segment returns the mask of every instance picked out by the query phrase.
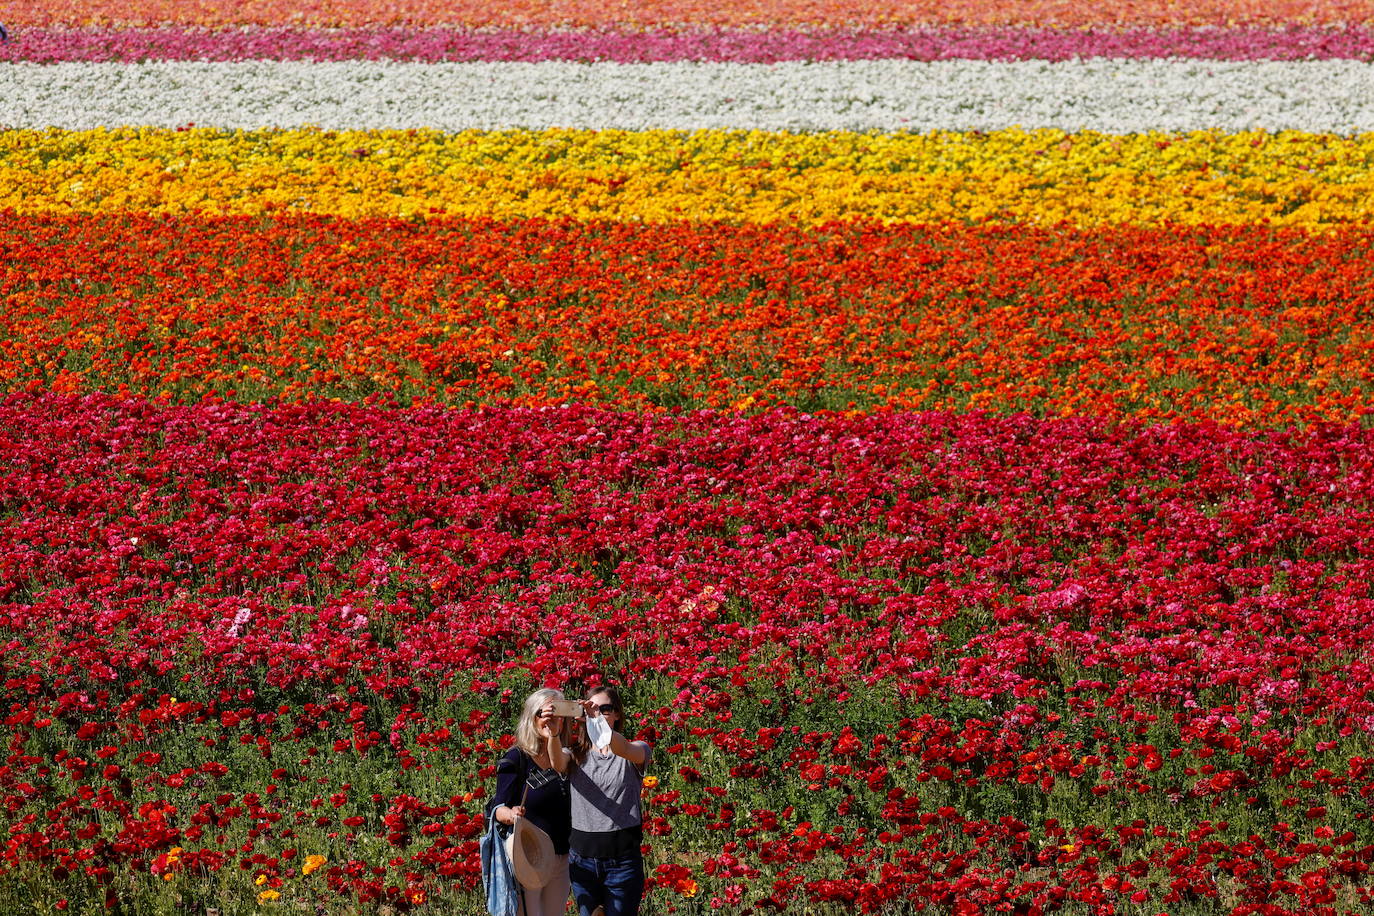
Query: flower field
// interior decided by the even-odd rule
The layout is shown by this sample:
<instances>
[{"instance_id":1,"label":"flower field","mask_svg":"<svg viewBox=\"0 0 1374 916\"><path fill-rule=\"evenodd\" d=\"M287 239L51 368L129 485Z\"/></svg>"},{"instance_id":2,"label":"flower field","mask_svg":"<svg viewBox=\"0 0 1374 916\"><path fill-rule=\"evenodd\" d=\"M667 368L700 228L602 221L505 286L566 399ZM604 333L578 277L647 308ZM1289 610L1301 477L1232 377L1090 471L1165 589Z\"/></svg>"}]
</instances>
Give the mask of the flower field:
<instances>
[{"instance_id":1,"label":"flower field","mask_svg":"<svg viewBox=\"0 0 1374 916\"><path fill-rule=\"evenodd\" d=\"M13 216L0 239L11 276L0 375L11 389L101 390L193 402L205 396L300 399L377 397L470 406L491 401L538 407L576 400L636 410L788 406L804 410L969 410L1220 420L1235 425L1350 421L1374 411L1374 266L1363 255L1374 243L1366 226L1320 234L1253 227L1069 229L842 224L822 228L677 223L660 227L615 223L302 219Z\"/></svg>"},{"instance_id":2,"label":"flower field","mask_svg":"<svg viewBox=\"0 0 1374 916\"><path fill-rule=\"evenodd\" d=\"M601 2L0 1L0 682L0 914L477 913L483 807L521 699L534 687L623 683L634 729L657 748L645 800L648 913L1346 916L1374 911L1374 368L1374 3L1292 2L801 0Z\"/></svg>"}]
</instances>

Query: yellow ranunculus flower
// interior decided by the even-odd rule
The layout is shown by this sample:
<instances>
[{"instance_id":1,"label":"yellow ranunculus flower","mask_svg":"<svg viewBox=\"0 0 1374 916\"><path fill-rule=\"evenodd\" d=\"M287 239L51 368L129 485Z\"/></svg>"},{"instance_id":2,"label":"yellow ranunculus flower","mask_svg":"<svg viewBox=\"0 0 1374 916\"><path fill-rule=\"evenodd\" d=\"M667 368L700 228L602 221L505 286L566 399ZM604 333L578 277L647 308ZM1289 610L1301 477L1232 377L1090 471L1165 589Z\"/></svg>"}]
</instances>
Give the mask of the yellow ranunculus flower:
<instances>
[{"instance_id":1,"label":"yellow ranunculus flower","mask_svg":"<svg viewBox=\"0 0 1374 916\"><path fill-rule=\"evenodd\" d=\"M1056 130L866 134L849 132L511 130L446 134L437 131L189 130L122 128L110 131L0 131L0 207L24 214L87 212L327 213L349 217L450 216L509 219L562 218L655 222L698 220L819 223L857 218L907 222L980 221L1056 224L1246 224L1260 221L1308 228L1356 222L1374 217L1374 133L1355 136L1266 131L1114 135Z\"/></svg>"}]
</instances>

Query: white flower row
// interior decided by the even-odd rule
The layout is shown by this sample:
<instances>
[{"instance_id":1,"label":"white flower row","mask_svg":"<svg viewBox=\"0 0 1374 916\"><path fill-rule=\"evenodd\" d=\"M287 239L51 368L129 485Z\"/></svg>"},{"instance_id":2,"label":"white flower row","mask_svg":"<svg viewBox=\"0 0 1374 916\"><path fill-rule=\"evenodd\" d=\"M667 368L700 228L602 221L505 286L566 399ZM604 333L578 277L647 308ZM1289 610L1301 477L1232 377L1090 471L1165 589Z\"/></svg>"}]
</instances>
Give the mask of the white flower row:
<instances>
[{"instance_id":1,"label":"white flower row","mask_svg":"<svg viewBox=\"0 0 1374 916\"><path fill-rule=\"evenodd\" d=\"M1374 130L1374 64L1345 60L1299 62L1095 59L1068 61L845 61L760 64L678 62L635 64L562 62L510 63L303 62L298 61L0 64L0 127L85 129L131 125L154 126L274 127L487 129L548 127L649 129L750 128L774 130L993 130L1016 126L1126 133L1149 131L1289 129L1350 134Z\"/></svg>"}]
</instances>

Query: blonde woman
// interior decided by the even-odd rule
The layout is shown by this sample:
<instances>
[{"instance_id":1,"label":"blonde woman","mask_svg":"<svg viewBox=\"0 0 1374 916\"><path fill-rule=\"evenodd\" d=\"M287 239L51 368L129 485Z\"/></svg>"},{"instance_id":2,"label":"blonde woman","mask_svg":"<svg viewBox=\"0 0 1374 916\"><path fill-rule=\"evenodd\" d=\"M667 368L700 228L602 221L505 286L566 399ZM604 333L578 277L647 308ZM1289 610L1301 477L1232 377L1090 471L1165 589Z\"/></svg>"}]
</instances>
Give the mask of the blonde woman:
<instances>
[{"instance_id":1,"label":"blonde woman","mask_svg":"<svg viewBox=\"0 0 1374 916\"><path fill-rule=\"evenodd\" d=\"M548 871L542 887L529 887L520 882L521 916L564 916L570 892L568 859L571 824L571 798L568 775L572 765L570 746L573 739L573 719L555 714L559 704L565 701L563 693L555 689L545 688L533 692L526 698L514 735L515 743L499 762L492 814L502 824L513 825L522 817L546 833L552 842L553 862L544 863Z\"/></svg>"}]
</instances>

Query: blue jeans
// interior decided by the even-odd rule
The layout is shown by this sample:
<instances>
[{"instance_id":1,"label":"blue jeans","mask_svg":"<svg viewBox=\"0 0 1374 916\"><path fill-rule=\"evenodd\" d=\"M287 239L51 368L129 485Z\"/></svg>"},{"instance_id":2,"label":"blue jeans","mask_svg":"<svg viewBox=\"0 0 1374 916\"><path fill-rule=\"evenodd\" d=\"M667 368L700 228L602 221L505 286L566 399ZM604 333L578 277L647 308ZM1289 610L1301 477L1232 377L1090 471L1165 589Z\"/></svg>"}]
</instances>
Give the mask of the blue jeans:
<instances>
[{"instance_id":1,"label":"blue jeans","mask_svg":"<svg viewBox=\"0 0 1374 916\"><path fill-rule=\"evenodd\" d=\"M637 916L645 884L644 858L636 852L616 858L599 858L585 857L573 852L569 855L569 872L574 897L578 906L580 916L589 916L599 904L604 907L606 916Z\"/></svg>"}]
</instances>

